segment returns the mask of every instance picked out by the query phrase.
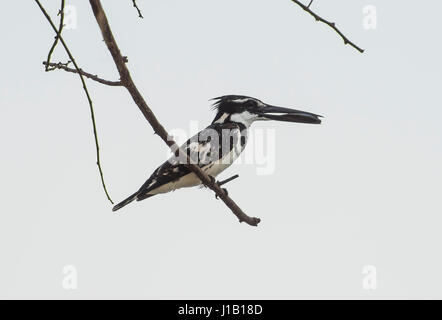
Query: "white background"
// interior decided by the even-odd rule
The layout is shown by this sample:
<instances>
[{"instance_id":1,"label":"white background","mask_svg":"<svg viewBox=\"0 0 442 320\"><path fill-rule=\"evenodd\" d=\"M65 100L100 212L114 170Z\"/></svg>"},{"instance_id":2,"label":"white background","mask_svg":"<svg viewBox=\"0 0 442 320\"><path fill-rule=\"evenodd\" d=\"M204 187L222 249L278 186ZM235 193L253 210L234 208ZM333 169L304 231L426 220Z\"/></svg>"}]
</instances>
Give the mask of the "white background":
<instances>
[{"instance_id":1,"label":"white background","mask_svg":"<svg viewBox=\"0 0 442 320\"><path fill-rule=\"evenodd\" d=\"M188 128L191 120L207 126L214 116L207 100L223 94L247 94L269 103L323 114L326 118L321 126L270 122L254 124L255 128L276 130L276 159L274 175L259 176L253 164L233 166L219 177L223 179L238 172L241 177L228 185L230 195L247 213L263 220L257 229L238 222L229 209L208 190L185 189L132 204L114 214L103 193L95 161L95 151L88 105L77 76L63 71L44 72L42 64L55 36L34 1L12 1L1 3L0 24L2 37L0 91L0 143L1 147L0 188L0 298L434 298L442 298L441 222L442 132L440 128L442 64L440 1L428 1L423 7L412 1L315 0L312 7L321 15L336 22L343 32L368 51L362 55L347 45L328 27L318 23L289 0L266 1L246 0L202 1L138 0L145 19L139 19L131 1L104 0L103 5L123 54L129 57L128 66L141 92L166 128ZM164 159L168 147L157 137L123 88L114 88L87 81L95 106L105 176L111 195L117 202L135 191ZM63 33L81 68L109 79L119 79L87 1L66 1L77 8L78 28ZM377 6L378 23L377 30L364 30L362 8L369 4ZM75 265L79 284L76 290L65 290L62 285L64 265ZM377 290L364 290L362 269L365 265L377 267ZM54 18L58 9L59 1L43 1ZM53 55L53 61L68 60L60 46Z\"/></svg>"}]
</instances>

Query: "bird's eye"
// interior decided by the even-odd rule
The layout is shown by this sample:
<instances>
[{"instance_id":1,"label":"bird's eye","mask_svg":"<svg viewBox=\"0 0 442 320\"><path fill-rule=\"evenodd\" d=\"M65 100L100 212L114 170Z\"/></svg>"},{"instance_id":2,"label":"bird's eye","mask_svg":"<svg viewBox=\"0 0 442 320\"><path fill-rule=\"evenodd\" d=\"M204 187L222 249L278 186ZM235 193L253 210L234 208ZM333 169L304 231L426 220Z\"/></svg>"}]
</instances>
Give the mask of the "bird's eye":
<instances>
[{"instance_id":1,"label":"bird's eye","mask_svg":"<svg viewBox=\"0 0 442 320\"><path fill-rule=\"evenodd\" d=\"M245 103L246 107L255 107L257 106L256 102L252 100L249 100Z\"/></svg>"}]
</instances>

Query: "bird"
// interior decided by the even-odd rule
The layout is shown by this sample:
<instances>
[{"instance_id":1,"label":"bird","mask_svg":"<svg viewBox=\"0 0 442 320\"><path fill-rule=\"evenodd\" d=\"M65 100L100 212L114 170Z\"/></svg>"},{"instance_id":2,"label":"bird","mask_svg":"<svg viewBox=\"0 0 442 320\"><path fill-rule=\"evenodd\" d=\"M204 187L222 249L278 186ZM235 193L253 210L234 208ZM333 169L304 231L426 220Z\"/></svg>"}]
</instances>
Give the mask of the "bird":
<instances>
[{"instance_id":1,"label":"bird","mask_svg":"<svg viewBox=\"0 0 442 320\"><path fill-rule=\"evenodd\" d=\"M238 157L244 149L247 143L248 131L253 122L261 120L270 120L314 124L320 124L322 116L313 113L270 105L250 96L238 95L225 95L213 99L213 108L216 112L216 116L210 125L189 139L180 147L189 158L191 163L198 165L212 180L231 165ZM175 152L172 156L154 171L143 185L134 193L113 207L113 212L118 210L135 200L140 201L156 195L187 187L194 187L202 184L201 180L187 167L188 159L181 153Z\"/></svg>"}]
</instances>

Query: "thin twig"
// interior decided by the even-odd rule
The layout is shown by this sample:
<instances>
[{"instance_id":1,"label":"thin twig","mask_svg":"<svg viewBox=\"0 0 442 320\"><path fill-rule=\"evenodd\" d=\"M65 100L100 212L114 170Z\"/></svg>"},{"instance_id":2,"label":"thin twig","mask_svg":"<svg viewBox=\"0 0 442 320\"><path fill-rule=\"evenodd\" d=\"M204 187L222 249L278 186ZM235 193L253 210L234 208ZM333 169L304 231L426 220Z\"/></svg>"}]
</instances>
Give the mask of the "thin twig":
<instances>
[{"instance_id":1,"label":"thin twig","mask_svg":"<svg viewBox=\"0 0 442 320\"><path fill-rule=\"evenodd\" d=\"M51 67L49 70L61 69L72 73L80 73L85 77L100 83L103 84L111 86L122 86L122 82L120 81L114 81L106 80L90 73L86 72L81 69L68 68L67 63L60 63L62 62L54 63L49 63L49 66L45 60L43 63L46 67L46 68Z\"/></svg>"},{"instance_id":2,"label":"thin twig","mask_svg":"<svg viewBox=\"0 0 442 320\"><path fill-rule=\"evenodd\" d=\"M202 183L212 189L224 202L232 211L236 215L240 222L245 222L253 226L257 226L260 221L260 218L251 217L247 216L231 198L229 198L222 188L197 166L191 162L185 151L178 147L175 141L171 140L167 132L157 119L138 90L131 77L123 57L117 44L114 38L106 16L101 4L100 0L89 0L95 17L101 31L104 40L111 54L120 75L120 79L131 95L133 99L146 119L154 129L155 133L159 135L168 146L174 151L178 150L180 158L187 159L187 166L195 173Z\"/></svg>"},{"instance_id":3,"label":"thin twig","mask_svg":"<svg viewBox=\"0 0 442 320\"><path fill-rule=\"evenodd\" d=\"M139 17L140 18L144 18L141 12L141 11L138 6L136 2L136 0L132 0L133 4L133 5L136 9L138 13Z\"/></svg>"},{"instance_id":4,"label":"thin twig","mask_svg":"<svg viewBox=\"0 0 442 320\"><path fill-rule=\"evenodd\" d=\"M49 67L50 63L50 59L55 48L58 43L59 37L62 32L62 30L64 26L64 14L65 0L61 0L61 7L59 11L60 19L59 27L53 43L49 51L46 62L46 66L45 71L50 71Z\"/></svg>"},{"instance_id":5,"label":"thin twig","mask_svg":"<svg viewBox=\"0 0 442 320\"><path fill-rule=\"evenodd\" d=\"M330 22L321 17L312 11L311 12L310 8L311 2L308 6L303 4L301 1L295 0L290 0L293 2L300 6L300 7L314 17L316 20L328 25L331 28L337 33L338 33L343 40L344 44L348 44L353 47L357 50L362 53L364 52L364 49L363 49L359 47L347 38L336 26L334 22Z\"/></svg>"},{"instance_id":6,"label":"thin twig","mask_svg":"<svg viewBox=\"0 0 442 320\"><path fill-rule=\"evenodd\" d=\"M221 186L239 177L239 175L237 174L227 179L217 182L218 186Z\"/></svg>"},{"instance_id":7,"label":"thin twig","mask_svg":"<svg viewBox=\"0 0 442 320\"><path fill-rule=\"evenodd\" d=\"M237 174L231 177L221 181L217 181L216 184L221 187L223 185L239 177L239 175ZM225 192L228 196L228 192L226 188L222 188ZM215 193L215 198L218 199L218 195L216 194ZM214 177L213 179L215 179Z\"/></svg>"},{"instance_id":8,"label":"thin twig","mask_svg":"<svg viewBox=\"0 0 442 320\"><path fill-rule=\"evenodd\" d=\"M98 138L96 127L95 116L92 101L89 93L83 76L74 58L62 36L58 32L58 31L51 18L41 4L39 0L35 0L40 9L50 24L53 30L57 33L58 37L75 68L76 69L82 83L82 85L88 101L90 109L92 123L96 149L96 163L98 167L100 175L103 188L106 195L109 201L113 204L113 202L108 193L105 183L103 173L101 166L100 157Z\"/></svg>"}]
</instances>

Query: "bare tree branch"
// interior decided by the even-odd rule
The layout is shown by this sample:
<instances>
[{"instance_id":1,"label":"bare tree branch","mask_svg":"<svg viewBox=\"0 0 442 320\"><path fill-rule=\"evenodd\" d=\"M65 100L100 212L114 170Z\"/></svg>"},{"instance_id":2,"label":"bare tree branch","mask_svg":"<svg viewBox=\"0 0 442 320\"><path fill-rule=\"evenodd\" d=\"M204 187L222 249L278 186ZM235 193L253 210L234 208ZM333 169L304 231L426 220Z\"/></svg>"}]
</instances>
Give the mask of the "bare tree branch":
<instances>
[{"instance_id":1,"label":"bare tree branch","mask_svg":"<svg viewBox=\"0 0 442 320\"><path fill-rule=\"evenodd\" d=\"M138 6L136 2L136 0L132 0L133 4L133 7L135 7L138 13L139 17L140 18L144 18L141 12L141 11Z\"/></svg>"},{"instance_id":2,"label":"bare tree branch","mask_svg":"<svg viewBox=\"0 0 442 320\"><path fill-rule=\"evenodd\" d=\"M239 177L239 175L237 174L233 176L224 180L217 182L219 186L223 185Z\"/></svg>"},{"instance_id":3,"label":"bare tree branch","mask_svg":"<svg viewBox=\"0 0 442 320\"><path fill-rule=\"evenodd\" d=\"M60 20L59 27L52 46L51 47L48 54L46 62L46 66L45 71L50 71L49 67L50 61L50 59L55 48L58 43L59 37L61 33L64 26L64 14L65 0L61 0L61 7L58 14L60 15Z\"/></svg>"},{"instance_id":4,"label":"bare tree branch","mask_svg":"<svg viewBox=\"0 0 442 320\"><path fill-rule=\"evenodd\" d=\"M126 64L128 60L126 56L122 56L118 46L114 38L104 11L99 0L89 0L93 12L106 44L120 75L120 81L111 81L100 78L96 75L88 73L79 68L75 60L61 35L63 27L64 11L64 0L61 1L60 20L60 27L57 29L49 16L38 0L35 0L56 34L55 40L48 54L47 61L43 62L46 71L57 69L61 69L73 73L77 73L80 78L89 103L95 140L97 156L97 163L99 170L103 187L106 194L111 203L113 203L109 196L105 185L100 162L99 147L92 102L85 81L83 77L111 86L124 86L128 91L146 119L150 124L154 130L173 151L178 151L179 156L187 158L187 166L195 173L202 183L214 191L217 197L220 197L238 218L240 222L245 222L253 226L257 226L260 221L259 218L247 216L228 195L226 189L221 188L222 185L238 177L238 174L220 182L209 176L197 166L191 163L190 159L186 153L178 147L176 143L170 137L147 104L135 85ZM291 0L315 18L316 20L328 25L331 28L343 39L344 43L350 45L362 53L365 51L352 42L337 28L333 22L329 22L310 10L313 0L310 0L308 5L305 5L301 2L297 0ZM50 58L59 40L63 45L71 61L74 65L75 69L68 67L68 63L51 63ZM143 18L142 14L137 5L136 0L132 0L133 6L136 8L140 18Z\"/></svg>"},{"instance_id":5,"label":"bare tree branch","mask_svg":"<svg viewBox=\"0 0 442 320\"><path fill-rule=\"evenodd\" d=\"M309 4L310 5L304 5L301 1L295 0L290 0L299 6L311 15L318 21L328 25L331 28L343 39L344 43L344 44L348 44L353 47L357 50L362 53L365 51L361 48L348 39L336 26L334 22L330 22L321 17L312 11L311 12L310 6L312 2L311 0Z\"/></svg>"},{"instance_id":6,"label":"bare tree branch","mask_svg":"<svg viewBox=\"0 0 442 320\"><path fill-rule=\"evenodd\" d=\"M221 186L239 177L239 175L237 174L233 176L224 180L220 181L216 181L216 184L219 186ZM222 188L226 194L227 196L228 194L228 193L227 189L223 188ZM216 194L215 193L215 198L218 199L218 195ZM215 179L214 177L213 179Z\"/></svg>"},{"instance_id":7,"label":"bare tree branch","mask_svg":"<svg viewBox=\"0 0 442 320\"><path fill-rule=\"evenodd\" d=\"M103 188L106 195L109 201L113 204L113 202L108 193L105 183L103 173L101 166L100 157L98 137L96 127L95 117L92 100L89 93L82 73L75 60L66 43L54 24L51 18L41 4L39 0L35 0L40 9L46 18L57 35L57 37L60 41L73 64L79 76L82 83L83 87L85 93L89 104L93 129L95 143L96 149L96 163L98 167ZM64 9L64 1L62 0L62 6L61 11L65 10Z\"/></svg>"},{"instance_id":8,"label":"bare tree branch","mask_svg":"<svg viewBox=\"0 0 442 320\"><path fill-rule=\"evenodd\" d=\"M99 0L91 0L89 1L105 42L117 68L123 85L128 91L148 122L150 123L154 130L173 151L178 151L180 155L183 159L187 159L187 166L195 173L202 183L214 191L232 211L236 215L240 222L245 222L253 226L257 226L260 221L260 218L251 217L247 216L231 198L224 192L220 186L197 166L192 164L186 153L181 149L177 145L170 137L147 104L139 91L133 81L124 59L114 38L105 13Z\"/></svg>"},{"instance_id":9,"label":"bare tree branch","mask_svg":"<svg viewBox=\"0 0 442 320\"><path fill-rule=\"evenodd\" d=\"M62 62L55 63L51 63L47 64L46 60L42 63L46 66L46 68L50 67L48 71L58 69L64 70L67 72L75 73L79 73L83 75L85 77L100 83L103 84L111 86L122 86L122 82L120 81L112 81L106 80L90 73L86 72L81 69L70 68L68 67L68 63L60 63Z\"/></svg>"}]
</instances>

